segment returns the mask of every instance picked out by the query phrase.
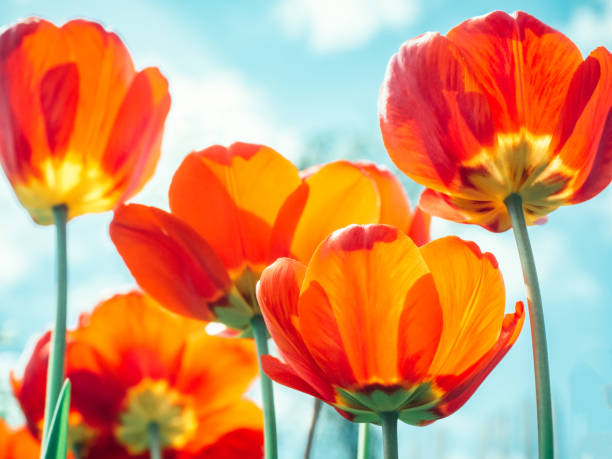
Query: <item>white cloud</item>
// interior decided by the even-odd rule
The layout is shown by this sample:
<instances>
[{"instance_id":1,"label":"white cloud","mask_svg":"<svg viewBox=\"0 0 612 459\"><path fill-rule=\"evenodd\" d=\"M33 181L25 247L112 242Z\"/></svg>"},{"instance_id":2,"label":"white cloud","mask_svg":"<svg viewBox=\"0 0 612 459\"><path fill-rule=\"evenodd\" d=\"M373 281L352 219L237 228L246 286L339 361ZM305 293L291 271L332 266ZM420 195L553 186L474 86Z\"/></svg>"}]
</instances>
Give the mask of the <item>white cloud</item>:
<instances>
[{"instance_id":1,"label":"white cloud","mask_svg":"<svg viewBox=\"0 0 612 459\"><path fill-rule=\"evenodd\" d=\"M564 30L571 39L586 53L598 46L608 46L612 45L612 3L604 0L598 0L598 7L595 8L583 5L578 6L573 12L568 25Z\"/></svg>"},{"instance_id":2,"label":"white cloud","mask_svg":"<svg viewBox=\"0 0 612 459\"><path fill-rule=\"evenodd\" d=\"M366 42L380 30L386 27L398 27L412 23L417 19L420 9L420 0L281 0L275 11L276 16L286 34L293 38L306 36L311 47L317 52L329 52L358 47Z\"/></svg>"}]
</instances>

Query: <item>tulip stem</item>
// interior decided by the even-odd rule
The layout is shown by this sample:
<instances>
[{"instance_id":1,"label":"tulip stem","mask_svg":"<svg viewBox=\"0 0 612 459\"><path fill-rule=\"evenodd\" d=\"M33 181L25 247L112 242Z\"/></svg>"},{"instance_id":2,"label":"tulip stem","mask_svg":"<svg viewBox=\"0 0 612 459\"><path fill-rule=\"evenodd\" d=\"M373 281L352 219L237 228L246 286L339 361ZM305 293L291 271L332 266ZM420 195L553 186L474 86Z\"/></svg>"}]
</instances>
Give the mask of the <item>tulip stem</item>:
<instances>
[{"instance_id":1,"label":"tulip stem","mask_svg":"<svg viewBox=\"0 0 612 459\"><path fill-rule=\"evenodd\" d=\"M397 424L398 416L397 412L384 412L380 414L382 426L383 448L384 452L383 457L385 459L398 459L398 447Z\"/></svg>"},{"instance_id":2,"label":"tulip stem","mask_svg":"<svg viewBox=\"0 0 612 459\"><path fill-rule=\"evenodd\" d=\"M358 442L357 459L367 459L369 454L370 430L369 423L359 423Z\"/></svg>"},{"instance_id":3,"label":"tulip stem","mask_svg":"<svg viewBox=\"0 0 612 459\"><path fill-rule=\"evenodd\" d=\"M304 454L304 459L309 459L311 454L316 426L321 408L322 403L320 399L314 397L313 412L311 422L308 434L306 446Z\"/></svg>"},{"instance_id":4,"label":"tulip stem","mask_svg":"<svg viewBox=\"0 0 612 459\"><path fill-rule=\"evenodd\" d=\"M57 296L55 327L52 331L51 342L47 373L46 396L43 432L43 444L48 435L54 411L64 380L64 368L67 307L67 243L66 232L68 208L64 205L53 206L54 221L56 228L56 262Z\"/></svg>"},{"instance_id":5,"label":"tulip stem","mask_svg":"<svg viewBox=\"0 0 612 459\"><path fill-rule=\"evenodd\" d=\"M537 408L538 430L538 447L540 459L552 459L554 455L554 448L551 391L545 327L541 295L537 275L534 258L527 230L521 196L515 193L507 197L505 202L512 224L523 272L526 287L530 321L534 362Z\"/></svg>"},{"instance_id":6,"label":"tulip stem","mask_svg":"<svg viewBox=\"0 0 612 459\"><path fill-rule=\"evenodd\" d=\"M265 459L278 459L277 446L277 437L273 390L272 382L263 370L261 362L261 357L268 354L268 332L263 317L259 314L251 317L251 324L257 348L258 361L260 372L262 399L263 405L264 421Z\"/></svg>"},{"instance_id":7,"label":"tulip stem","mask_svg":"<svg viewBox=\"0 0 612 459\"><path fill-rule=\"evenodd\" d=\"M148 426L149 446L150 454L150 459L161 459L161 453L159 433L159 425L156 423L150 423Z\"/></svg>"}]
</instances>

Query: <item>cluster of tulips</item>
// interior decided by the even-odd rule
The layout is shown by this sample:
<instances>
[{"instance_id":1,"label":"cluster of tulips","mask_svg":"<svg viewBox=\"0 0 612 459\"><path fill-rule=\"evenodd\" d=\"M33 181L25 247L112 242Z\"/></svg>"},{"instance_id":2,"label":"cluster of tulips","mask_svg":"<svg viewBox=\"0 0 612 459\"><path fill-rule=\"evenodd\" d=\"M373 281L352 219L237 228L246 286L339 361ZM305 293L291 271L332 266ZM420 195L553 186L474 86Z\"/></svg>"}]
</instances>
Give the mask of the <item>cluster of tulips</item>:
<instances>
[{"instance_id":1,"label":"cluster of tulips","mask_svg":"<svg viewBox=\"0 0 612 459\"><path fill-rule=\"evenodd\" d=\"M58 27L42 19L29 19L7 28L0 36L0 162L17 197L36 223L57 227L57 315L55 328L38 339L22 375L11 374L12 388L28 424L17 431L0 422L0 458L243 458L278 457L272 380L329 404L348 420L361 423L360 434L367 441L369 423L382 425L384 458L398 458L397 420L421 427L458 411L513 345L525 321L522 301L507 315L504 284L494 256L453 235L429 242L430 214L499 232L514 228L525 279L534 350L540 459L554 457L551 399L542 303L526 225L542 222L557 207L587 200L602 191L612 179L612 54L598 47L585 60L570 39L527 14L495 12L463 22L444 36L431 32L407 41L390 60L379 98L380 124L385 147L399 169L426 188L414 209L396 176L373 163L340 161L300 170L270 147L245 143L210 147L188 154L175 173L168 193L170 212L140 204L123 204L151 178L159 156L164 122L171 105L167 82L156 68L136 71L120 38L95 23L77 19ZM115 209L109 235L141 290L112 297L84 314L75 329L66 330L67 286L66 227L69 220L82 214ZM245 391L259 374L263 409L245 397ZM214 336L206 332L209 321L225 324L225 331ZM267 350L270 337L276 345L275 357Z\"/></svg>"}]
</instances>

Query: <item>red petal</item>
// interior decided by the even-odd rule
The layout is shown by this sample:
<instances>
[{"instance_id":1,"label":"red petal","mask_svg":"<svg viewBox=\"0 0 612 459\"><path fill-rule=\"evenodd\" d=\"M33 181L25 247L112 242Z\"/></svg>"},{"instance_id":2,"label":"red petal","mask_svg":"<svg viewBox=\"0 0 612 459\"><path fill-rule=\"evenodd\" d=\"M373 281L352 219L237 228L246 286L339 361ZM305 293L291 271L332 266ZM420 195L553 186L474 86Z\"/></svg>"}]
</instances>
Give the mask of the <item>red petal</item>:
<instances>
[{"instance_id":1,"label":"red petal","mask_svg":"<svg viewBox=\"0 0 612 459\"><path fill-rule=\"evenodd\" d=\"M110 226L110 235L118 250L139 285L164 306L177 313L193 318L204 320L213 320L214 316L206 304L218 300L231 288L231 282L225 268L212 249L193 229L173 215L156 208L132 204L118 209Z\"/></svg>"}]
</instances>

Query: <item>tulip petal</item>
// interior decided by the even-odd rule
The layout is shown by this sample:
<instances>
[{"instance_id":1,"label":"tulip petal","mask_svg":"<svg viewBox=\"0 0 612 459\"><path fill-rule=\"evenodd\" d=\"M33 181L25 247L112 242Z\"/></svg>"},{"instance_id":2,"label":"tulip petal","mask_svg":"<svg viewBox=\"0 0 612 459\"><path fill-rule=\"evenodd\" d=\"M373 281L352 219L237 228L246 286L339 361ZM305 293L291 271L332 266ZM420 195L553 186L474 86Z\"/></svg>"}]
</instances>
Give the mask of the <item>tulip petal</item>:
<instances>
[{"instance_id":1,"label":"tulip petal","mask_svg":"<svg viewBox=\"0 0 612 459\"><path fill-rule=\"evenodd\" d=\"M257 296L268 331L278 347L279 353L298 378L305 380L308 385L315 388L316 396L332 402L334 398L333 388L326 382L325 376L312 358L297 327L298 321L298 305L300 290L307 267L295 259L281 258L264 270L257 286Z\"/></svg>"},{"instance_id":2,"label":"tulip petal","mask_svg":"<svg viewBox=\"0 0 612 459\"><path fill-rule=\"evenodd\" d=\"M450 415L461 407L471 396L486 377L506 354L518 337L521 331L525 317L523 303L517 302L514 314L507 314L504 318L498 339L488 352L484 355L468 369L459 375L450 375L437 378L437 386L447 391L436 410L444 416Z\"/></svg>"},{"instance_id":3,"label":"tulip petal","mask_svg":"<svg viewBox=\"0 0 612 459\"><path fill-rule=\"evenodd\" d=\"M558 128L553 139L553 148L560 158L562 165L558 174L564 174L570 177L576 176L572 186L557 192L562 197L571 194L571 202L580 202L595 196L607 186L612 178L612 155L611 151L612 137L612 56L605 48L600 47L593 51L579 67L575 73L560 116Z\"/></svg>"},{"instance_id":4,"label":"tulip petal","mask_svg":"<svg viewBox=\"0 0 612 459\"><path fill-rule=\"evenodd\" d=\"M526 13L517 12L512 15L498 11L465 21L447 33L447 38L460 48L466 66L470 68L484 90L497 132L514 133L524 127L533 135L551 135L556 126L557 119L574 72L582 61L581 52L567 37Z\"/></svg>"},{"instance_id":5,"label":"tulip petal","mask_svg":"<svg viewBox=\"0 0 612 459\"><path fill-rule=\"evenodd\" d=\"M299 304L299 325L301 333L312 355L331 381L343 387L349 387L356 381L365 384L400 384L410 377L414 383L425 374L433 357L441 327L441 311L431 276L415 244L400 230L384 225L357 226L353 225L331 234L316 250L307 269Z\"/></svg>"},{"instance_id":6,"label":"tulip petal","mask_svg":"<svg viewBox=\"0 0 612 459\"><path fill-rule=\"evenodd\" d=\"M406 232L408 231L412 218L409 199L400 181L387 168L379 166L374 163L361 161L353 164L366 171L376 184L380 198L380 217L378 223L385 224L396 227Z\"/></svg>"},{"instance_id":7,"label":"tulip petal","mask_svg":"<svg viewBox=\"0 0 612 459\"><path fill-rule=\"evenodd\" d=\"M35 435L39 434L40 425L39 422L43 419L44 413L45 399L44 401L47 376L47 369L49 356L51 332L49 331L39 338L36 343L32 352L32 356L25 367L23 375L17 375L13 372L10 373L10 380L12 391L20 406L27 420L28 427Z\"/></svg>"},{"instance_id":8,"label":"tulip petal","mask_svg":"<svg viewBox=\"0 0 612 459\"><path fill-rule=\"evenodd\" d=\"M256 404L249 400L243 399L226 406L206 416L200 416L198 419L198 428L188 446L189 450L195 452L222 439L224 435L239 429L262 430L263 422L263 414L260 408Z\"/></svg>"},{"instance_id":9,"label":"tulip petal","mask_svg":"<svg viewBox=\"0 0 612 459\"><path fill-rule=\"evenodd\" d=\"M115 187L122 191L124 199L136 193L149 179L152 175L159 158L164 122L170 106L170 97L168 93L168 83L158 70L153 68L148 68L135 75L133 80L118 111L113 128L110 132L102 160L102 166L108 174L115 177Z\"/></svg>"},{"instance_id":10,"label":"tulip petal","mask_svg":"<svg viewBox=\"0 0 612 459\"><path fill-rule=\"evenodd\" d=\"M30 19L6 30L0 37L0 72L3 76L0 83L0 116L3 128L0 133L3 166L11 183L25 181L31 176L40 177L42 173L40 167L44 159L50 156L45 119L41 110L48 104L32 103L33 100L45 100L46 96L40 94L41 81L49 70L65 65L65 57L69 52L68 44L60 29L49 22L41 19ZM74 87L74 79L69 79L65 82L69 87ZM69 103L67 108L69 113L74 109ZM63 86L59 81L56 90ZM57 107L58 112L62 107Z\"/></svg>"},{"instance_id":11,"label":"tulip petal","mask_svg":"<svg viewBox=\"0 0 612 459\"><path fill-rule=\"evenodd\" d=\"M185 316L202 320L213 320L214 316L206 305L220 299L231 287L231 282L223 265L211 247L191 228L173 215L152 207L132 204L118 209L110 226L110 235L130 271L141 287L167 308Z\"/></svg>"},{"instance_id":12,"label":"tulip petal","mask_svg":"<svg viewBox=\"0 0 612 459\"><path fill-rule=\"evenodd\" d=\"M40 456L40 444L36 438L25 428L13 430L7 425L3 419L0 419L0 458L5 459L33 459Z\"/></svg>"},{"instance_id":13,"label":"tulip petal","mask_svg":"<svg viewBox=\"0 0 612 459\"><path fill-rule=\"evenodd\" d=\"M212 445L197 453L197 459L261 459L263 456L264 437L261 429L250 429L240 428L225 434ZM188 453L180 454L174 459L192 459L194 456Z\"/></svg>"},{"instance_id":14,"label":"tulip petal","mask_svg":"<svg viewBox=\"0 0 612 459\"><path fill-rule=\"evenodd\" d=\"M463 63L461 52L450 40L438 34L427 33L405 43L390 61L381 91L379 102L380 125L385 146L395 164L405 173L425 186L441 191L457 188L458 161L471 158L485 146L494 145L494 124L485 95L472 73Z\"/></svg>"},{"instance_id":15,"label":"tulip petal","mask_svg":"<svg viewBox=\"0 0 612 459\"><path fill-rule=\"evenodd\" d=\"M176 389L197 399L208 400L206 404L198 408L202 414L207 411L213 414L241 397L258 373L258 367L254 344L253 340L224 338L201 333L193 337L186 343L175 384ZM209 356L223 356L223 358L202 358L202 349L206 349ZM215 394L214 400L210 398L210 394Z\"/></svg>"},{"instance_id":16,"label":"tulip petal","mask_svg":"<svg viewBox=\"0 0 612 459\"><path fill-rule=\"evenodd\" d=\"M268 260L271 228L283 201L302 183L294 165L272 149L257 145L235 143L228 148L217 146L187 156L175 174L169 191L170 205L173 213L191 225L213 248L231 272L241 271L246 263L256 272L262 271Z\"/></svg>"},{"instance_id":17,"label":"tulip petal","mask_svg":"<svg viewBox=\"0 0 612 459\"><path fill-rule=\"evenodd\" d=\"M280 213L275 225L276 229L275 234L279 234L278 226L286 231L290 228L295 228L291 239L290 254L302 262L307 263L318 244L331 232L350 224L378 223L380 215L380 200L375 183L369 175L356 166L347 161L339 161L323 166L304 180L308 190L306 199L304 186L294 192L296 196L290 196ZM286 208L289 206L297 206L296 212ZM299 221L291 220L299 217Z\"/></svg>"},{"instance_id":18,"label":"tulip petal","mask_svg":"<svg viewBox=\"0 0 612 459\"><path fill-rule=\"evenodd\" d=\"M268 355L264 355L262 358L262 367L265 373L272 379L278 383L318 398L322 398L321 393L298 375L293 369L292 367L272 356Z\"/></svg>"},{"instance_id":19,"label":"tulip petal","mask_svg":"<svg viewBox=\"0 0 612 459\"><path fill-rule=\"evenodd\" d=\"M505 304L505 286L495 258L489 253L482 253L476 244L452 236L435 240L421 247L421 253L433 275L442 307L444 324L438 348L430 369L431 374L460 374L470 367L492 348L498 339L502 324Z\"/></svg>"},{"instance_id":20,"label":"tulip petal","mask_svg":"<svg viewBox=\"0 0 612 459\"><path fill-rule=\"evenodd\" d=\"M431 215L423 210L421 206L418 204L414 211L407 234L414 241L417 246L421 246L430 241L430 231Z\"/></svg>"},{"instance_id":21,"label":"tulip petal","mask_svg":"<svg viewBox=\"0 0 612 459\"><path fill-rule=\"evenodd\" d=\"M489 201L481 201L469 199L465 199L455 196L446 194L429 189L426 189L421 195L418 206L431 215L460 223L471 224L477 224L493 232L500 232L505 231L511 227L510 219L503 202Z\"/></svg>"}]
</instances>

